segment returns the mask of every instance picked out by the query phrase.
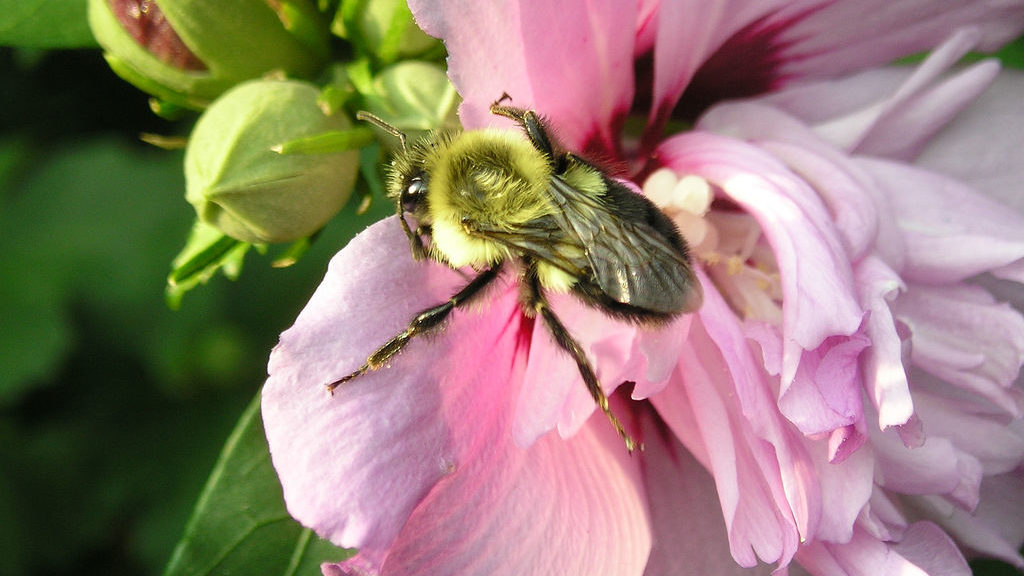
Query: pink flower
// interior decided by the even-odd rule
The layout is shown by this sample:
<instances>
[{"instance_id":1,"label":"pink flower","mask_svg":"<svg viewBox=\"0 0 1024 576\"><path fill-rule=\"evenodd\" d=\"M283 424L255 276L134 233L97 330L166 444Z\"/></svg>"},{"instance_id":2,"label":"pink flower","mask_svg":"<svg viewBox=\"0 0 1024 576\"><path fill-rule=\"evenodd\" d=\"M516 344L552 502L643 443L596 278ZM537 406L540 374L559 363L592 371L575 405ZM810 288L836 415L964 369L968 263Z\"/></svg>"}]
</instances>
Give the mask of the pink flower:
<instances>
[{"instance_id":1,"label":"pink flower","mask_svg":"<svg viewBox=\"0 0 1024 576\"><path fill-rule=\"evenodd\" d=\"M615 322L565 296L552 303L593 360L608 394L623 379L636 382L630 394L613 396L616 411L647 447L632 457L590 399L573 364L519 308L512 276L478 310L456 313L441 335L417 339L387 366L326 395L322 385L351 371L418 311L445 299L466 282L462 275L436 264L413 262L394 218L369 227L335 257L323 283L273 353L262 406L271 451L292 515L338 545L361 549L353 559L324 567L324 574L658 574L785 573L794 561L812 574L968 574L963 553L991 555L1021 566L1024 440L1018 371L1024 359L1024 318L1000 298L1024 302L1024 218L989 197L1020 200L1020 76L1002 75L991 61L952 70L965 50L991 48L1024 29L1024 6L1011 2L995 8L949 2L780 2L541 3L411 2L420 25L447 42L451 77L465 99L461 112L467 128L501 124L485 110L502 91L548 117L570 149L593 151L629 166L637 184L676 221L692 245L706 298L702 309L660 330L645 330ZM893 58L938 46L917 68L870 69ZM627 115L649 120L643 134L622 137ZM692 131L678 132L673 122L699 112Z\"/></svg>"}]
</instances>

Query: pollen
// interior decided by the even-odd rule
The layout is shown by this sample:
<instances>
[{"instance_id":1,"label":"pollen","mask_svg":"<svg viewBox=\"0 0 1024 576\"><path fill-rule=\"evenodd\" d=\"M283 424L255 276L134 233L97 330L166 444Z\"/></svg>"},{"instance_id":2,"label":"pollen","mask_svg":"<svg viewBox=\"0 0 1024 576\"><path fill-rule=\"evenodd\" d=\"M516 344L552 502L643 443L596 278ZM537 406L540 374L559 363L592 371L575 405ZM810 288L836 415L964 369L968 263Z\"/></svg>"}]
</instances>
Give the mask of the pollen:
<instances>
[{"instance_id":1,"label":"pollen","mask_svg":"<svg viewBox=\"0 0 1024 576\"><path fill-rule=\"evenodd\" d=\"M643 184L643 191L676 225L718 290L737 314L745 318L769 321L781 321L782 294L777 262L758 222L750 215L737 210L714 208L715 188L711 182L697 175L689 174L680 175L666 167L653 172Z\"/></svg>"}]
</instances>

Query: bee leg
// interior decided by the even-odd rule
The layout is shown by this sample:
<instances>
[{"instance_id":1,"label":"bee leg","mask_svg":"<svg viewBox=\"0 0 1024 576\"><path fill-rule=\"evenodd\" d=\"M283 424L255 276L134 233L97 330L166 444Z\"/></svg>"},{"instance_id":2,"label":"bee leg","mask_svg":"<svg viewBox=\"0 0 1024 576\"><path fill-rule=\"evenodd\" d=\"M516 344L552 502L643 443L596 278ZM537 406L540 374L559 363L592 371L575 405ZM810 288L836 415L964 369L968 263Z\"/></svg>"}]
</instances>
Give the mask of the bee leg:
<instances>
[{"instance_id":1,"label":"bee leg","mask_svg":"<svg viewBox=\"0 0 1024 576\"><path fill-rule=\"evenodd\" d=\"M527 271L528 292L529 305L541 318L559 347L568 352L575 362L587 388L596 403L609 420L615 430L625 442L627 450L631 453L638 448L643 451L643 446L631 437L611 410L608 397L604 394L597 377L583 349L560 320L550 308L540 289L540 285L534 269Z\"/></svg>"},{"instance_id":2,"label":"bee leg","mask_svg":"<svg viewBox=\"0 0 1024 576\"><path fill-rule=\"evenodd\" d=\"M549 136L549 131L540 116L534 111L501 104L508 95L504 94L502 98L491 105L490 109L491 113L511 119L520 125L535 148L549 157L554 165L561 162L563 154L556 152L554 143Z\"/></svg>"},{"instance_id":3,"label":"bee leg","mask_svg":"<svg viewBox=\"0 0 1024 576\"><path fill-rule=\"evenodd\" d=\"M365 362L360 368L344 377L326 385L327 390L333 393L334 389L368 372L376 370L383 366L415 337L438 327L448 316L452 310L468 303L498 276L501 268L500 263L480 273L465 286L443 303L424 310L414 316L408 327L378 348Z\"/></svg>"}]
</instances>

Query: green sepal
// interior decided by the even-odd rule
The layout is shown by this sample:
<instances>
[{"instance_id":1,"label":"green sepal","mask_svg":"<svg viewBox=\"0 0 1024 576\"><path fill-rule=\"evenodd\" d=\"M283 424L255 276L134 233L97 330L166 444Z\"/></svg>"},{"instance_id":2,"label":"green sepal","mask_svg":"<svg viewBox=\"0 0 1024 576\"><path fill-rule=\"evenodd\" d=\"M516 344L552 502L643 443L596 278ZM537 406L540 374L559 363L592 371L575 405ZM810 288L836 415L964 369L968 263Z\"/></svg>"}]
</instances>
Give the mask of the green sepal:
<instances>
[{"instance_id":1,"label":"green sepal","mask_svg":"<svg viewBox=\"0 0 1024 576\"><path fill-rule=\"evenodd\" d=\"M184 248L172 262L172 270L168 278L166 290L166 299L169 307L175 309L179 308L182 299L187 292L200 284L204 284L219 271L233 281L240 275L245 255L253 245L227 236L212 226L197 219L194 224Z\"/></svg>"},{"instance_id":2,"label":"green sepal","mask_svg":"<svg viewBox=\"0 0 1024 576\"><path fill-rule=\"evenodd\" d=\"M368 128L357 127L349 129L325 132L311 136L288 141L271 148L276 152L283 154L328 154L346 150L359 149L374 141L374 135Z\"/></svg>"}]
</instances>

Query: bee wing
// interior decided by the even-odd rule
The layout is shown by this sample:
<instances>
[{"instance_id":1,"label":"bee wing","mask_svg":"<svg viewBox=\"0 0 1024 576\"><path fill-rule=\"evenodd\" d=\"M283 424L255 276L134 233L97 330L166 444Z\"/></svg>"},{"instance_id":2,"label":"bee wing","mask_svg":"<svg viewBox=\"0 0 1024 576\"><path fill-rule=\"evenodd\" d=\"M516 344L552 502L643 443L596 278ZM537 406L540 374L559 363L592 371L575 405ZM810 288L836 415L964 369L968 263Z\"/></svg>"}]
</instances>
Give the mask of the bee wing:
<instances>
[{"instance_id":1,"label":"bee wing","mask_svg":"<svg viewBox=\"0 0 1024 576\"><path fill-rule=\"evenodd\" d=\"M555 175L549 190L553 201L561 208L552 216L558 227L577 241L582 250L593 279L603 294L618 303L657 313L672 314L690 311L698 307L702 299L702 291L690 265L685 246L677 236L673 239L653 224L654 219L665 220L661 225L676 235L674 226L650 201L608 179L608 198L600 199L580 191ZM578 259L567 253L563 258L578 263ZM554 265L559 265L559 260L550 260Z\"/></svg>"},{"instance_id":2,"label":"bee wing","mask_svg":"<svg viewBox=\"0 0 1024 576\"><path fill-rule=\"evenodd\" d=\"M690 265L685 245L671 223L651 202L608 179L606 198L598 198L574 188L558 176L554 176L548 190L551 199L559 209L548 215L517 225L511 229L481 222L472 222L472 233L501 243L534 259L552 264L578 279L583 293L606 303L613 303L659 315L671 315L695 310L702 302L702 291Z\"/></svg>"}]
</instances>

